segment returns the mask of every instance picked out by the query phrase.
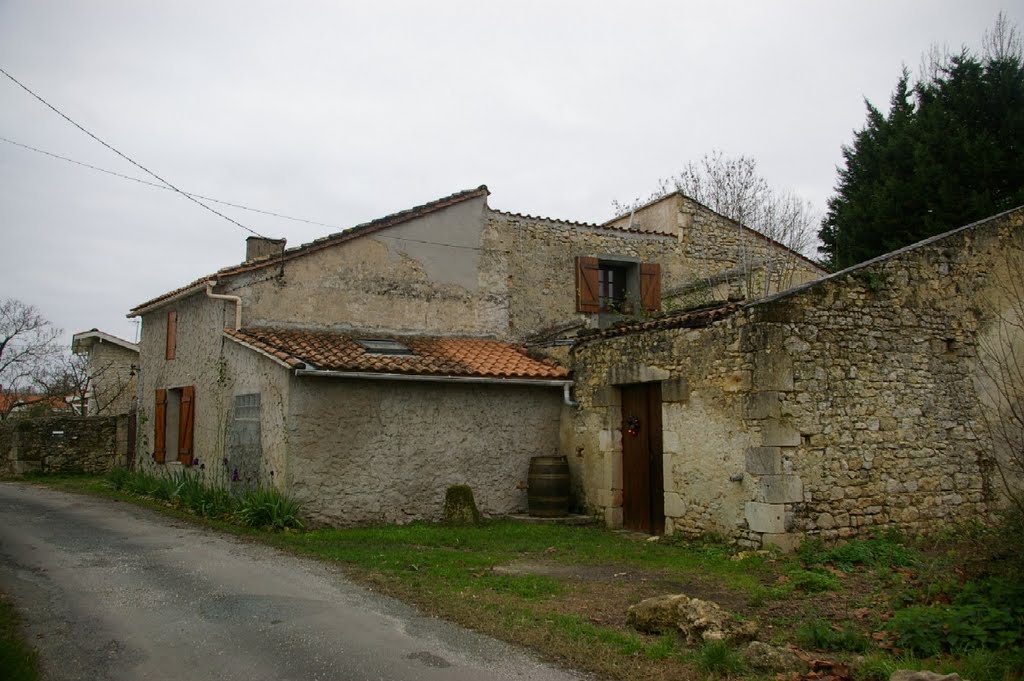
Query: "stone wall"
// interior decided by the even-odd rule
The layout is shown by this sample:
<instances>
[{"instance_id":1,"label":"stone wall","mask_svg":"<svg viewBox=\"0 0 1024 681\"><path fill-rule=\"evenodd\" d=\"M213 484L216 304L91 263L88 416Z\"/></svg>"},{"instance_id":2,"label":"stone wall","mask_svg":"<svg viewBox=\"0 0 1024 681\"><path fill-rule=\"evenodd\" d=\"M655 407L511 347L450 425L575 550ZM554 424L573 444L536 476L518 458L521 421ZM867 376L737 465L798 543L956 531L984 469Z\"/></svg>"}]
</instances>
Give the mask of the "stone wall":
<instances>
[{"instance_id":1,"label":"stone wall","mask_svg":"<svg viewBox=\"0 0 1024 681\"><path fill-rule=\"evenodd\" d=\"M731 311L697 313L586 341L575 349L575 373L581 406L570 446L579 452L587 506L614 523L621 518L621 433L616 384L663 380L665 504L668 531L721 533L748 546L775 543L789 548L809 534L831 539L851 537L894 525L914 532L989 513L1003 502L990 431L985 427L984 372L978 360L978 339L999 338L1021 347L1020 329L1005 312L1016 301L1001 293L1001 282L1020 281L1021 272L1007 266L1006 255L1024 253L1024 211L1016 211L891 254L789 293Z\"/></svg>"},{"instance_id":2,"label":"stone wall","mask_svg":"<svg viewBox=\"0 0 1024 681\"><path fill-rule=\"evenodd\" d=\"M301 500L314 523L339 526L441 519L445 491L450 485L465 484L472 488L477 505L484 514L497 515L526 510L526 486L530 457L557 454L562 395L558 388L393 381L374 381L303 377L293 383L289 418L290 490Z\"/></svg>"},{"instance_id":3,"label":"stone wall","mask_svg":"<svg viewBox=\"0 0 1024 681\"><path fill-rule=\"evenodd\" d=\"M682 194L673 193L608 223L609 226L667 233L677 235L679 255L688 261L687 281L665 287L667 295L679 297L679 305L725 300L730 295L755 299L821 278L825 272L812 262L753 230L742 226Z\"/></svg>"},{"instance_id":4,"label":"stone wall","mask_svg":"<svg viewBox=\"0 0 1024 681\"><path fill-rule=\"evenodd\" d=\"M116 465L125 465L127 415L116 417L82 417L64 416L10 419L0 422L0 477L18 476L28 473L65 473L70 472L105 473Z\"/></svg>"}]
</instances>

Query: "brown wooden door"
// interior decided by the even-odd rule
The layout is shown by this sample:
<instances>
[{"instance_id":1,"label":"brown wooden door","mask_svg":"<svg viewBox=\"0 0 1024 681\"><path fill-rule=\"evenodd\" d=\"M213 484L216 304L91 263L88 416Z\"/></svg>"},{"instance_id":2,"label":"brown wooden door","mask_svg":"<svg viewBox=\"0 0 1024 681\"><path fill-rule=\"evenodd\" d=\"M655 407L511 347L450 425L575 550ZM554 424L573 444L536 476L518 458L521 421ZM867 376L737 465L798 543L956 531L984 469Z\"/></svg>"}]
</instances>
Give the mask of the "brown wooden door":
<instances>
[{"instance_id":1,"label":"brown wooden door","mask_svg":"<svg viewBox=\"0 0 1024 681\"><path fill-rule=\"evenodd\" d=\"M622 387L623 499L623 526L627 529L659 534L664 532L664 494L662 457L661 383L647 383Z\"/></svg>"}]
</instances>

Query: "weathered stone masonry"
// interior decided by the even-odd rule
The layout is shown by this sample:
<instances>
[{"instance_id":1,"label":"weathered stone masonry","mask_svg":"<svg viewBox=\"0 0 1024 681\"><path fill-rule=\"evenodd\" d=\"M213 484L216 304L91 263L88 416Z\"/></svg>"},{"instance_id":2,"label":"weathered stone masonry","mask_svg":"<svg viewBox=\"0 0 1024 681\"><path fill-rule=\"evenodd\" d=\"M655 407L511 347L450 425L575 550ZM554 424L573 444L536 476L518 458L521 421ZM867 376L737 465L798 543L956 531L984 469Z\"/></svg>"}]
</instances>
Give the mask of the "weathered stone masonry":
<instances>
[{"instance_id":1,"label":"weathered stone masonry","mask_svg":"<svg viewBox=\"0 0 1024 681\"><path fill-rule=\"evenodd\" d=\"M876 528L895 526L915 531L992 511L1000 502L1000 486L992 467L992 443L984 427L979 394L978 339L999 322L996 282L1006 277L1004 253L1022 251L1024 211L1018 210L884 257L789 293L732 311L726 308L678 316L584 342L575 349L575 374L581 407L567 448L580 454L585 505L615 524L621 504L621 437L616 384L662 380L663 395L666 530L692 534L719 532L747 546L771 542L790 548L807 534L832 539L862 535Z\"/></svg>"}]
</instances>

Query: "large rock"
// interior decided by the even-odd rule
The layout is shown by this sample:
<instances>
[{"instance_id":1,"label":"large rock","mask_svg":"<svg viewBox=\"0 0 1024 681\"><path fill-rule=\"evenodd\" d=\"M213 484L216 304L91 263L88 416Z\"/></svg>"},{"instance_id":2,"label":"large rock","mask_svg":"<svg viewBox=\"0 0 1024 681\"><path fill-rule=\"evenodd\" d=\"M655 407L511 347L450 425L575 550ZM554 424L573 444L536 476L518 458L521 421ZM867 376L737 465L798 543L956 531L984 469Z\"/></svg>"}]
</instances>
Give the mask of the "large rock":
<instances>
[{"instance_id":1,"label":"large rock","mask_svg":"<svg viewBox=\"0 0 1024 681\"><path fill-rule=\"evenodd\" d=\"M807 670L809 665L789 649L776 647L759 641L751 641L743 650L742 655L748 666L756 670L782 672L803 672Z\"/></svg>"},{"instance_id":2,"label":"large rock","mask_svg":"<svg viewBox=\"0 0 1024 681\"><path fill-rule=\"evenodd\" d=\"M740 621L713 602L692 598L682 594L668 594L647 599L630 607L627 616L627 623L640 631L651 633L681 632L688 645L699 645L705 642L718 640L734 643L749 641L757 635L757 624L751 621Z\"/></svg>"},{"instance_id":3,"label":"large rock","mask_svg":"<svg viewBox=\"0 0 1024 681\"><path fill-rule=\"evenodd\" d=\"M890 677L890 681L963 681L959 675L955 673L944 675L929 671L911 670L896 670Z\"/></svg>"}]
</instances>

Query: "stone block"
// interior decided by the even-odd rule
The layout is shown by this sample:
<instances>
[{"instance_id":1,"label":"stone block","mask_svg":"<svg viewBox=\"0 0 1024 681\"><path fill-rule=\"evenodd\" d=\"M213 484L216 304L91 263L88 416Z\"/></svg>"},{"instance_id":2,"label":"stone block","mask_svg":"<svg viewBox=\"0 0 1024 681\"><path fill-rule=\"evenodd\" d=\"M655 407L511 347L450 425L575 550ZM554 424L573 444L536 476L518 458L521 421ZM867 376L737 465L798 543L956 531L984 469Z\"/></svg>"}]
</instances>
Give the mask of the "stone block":
<instances>
[{"instance_id":1,"label":"stone block","mask_svg":"<svg viewBox=\"0 0 1024 681\"><path fill-rule=\"evenodd\" d=\"M595 390L591 398L592 407L608 407L621 405L621 391L611 386L603 386Z\"/></svg>"},{"instance_id":2,"label":"stone block","mask_svg":"<svg viewBox=\"0 0 1024 681\"><path fill-rule=\"evenodd\" d=\"M677 432L668 430L662 432L662 448L663 452L675 453L680 451L680 438Z\"/></svg>"},{"instance_id":3,"label":"stone block","mask_svg":"<svg viewBox=\"0 0 1024 681\"><path fill-rule=\"evenodd\" d=\"M609 372L609 385L622 385L653 382L662 382L670 379L670 373L664 369L633 363L632 364L620 365L612 367Z\"/></svg>"},{"instance_id":4,"label":"stone block","mask_svg":"<svg viewBox=\"0 0 1024 681\"><path fill-rule=\"evenodd\" d=\"M762 542L764 547L775 546L784 553L791 553L795 552L802 542L804 538L803 533L767 533L762 536Z\"/></svg>"},{"instance_id":5,"label":"stone block","mask_svg":"<svg viewBox=\"0 0 1024 681\"><path fill-rule=\"evenodd\" d=\"M747 502L745 508L745 517L749 527L752 531L761 533L782 534L786 533L785 522L785 515L784 504L772 504L757 502Z\"/></svg>"},{"instance_id":6,"label":"stone block","mask_svg":"<svg viewBox=\"0 0 1024 681\"><path fill-rule=\"evenodd\" d=\"M801 479L794 475L765 475L760 480L760 486L758 500L771 504L798 503L803 502L803 487Z\"/></svg>"},{"instance_id":7,"label":"stone block","mask_svg":"<svg viewBox=\"0 0 1024 681\"><path fill-rule=\"evenodd\" d=\"M610 529L620 529L623 524L623 512L621 507L614 508L608 506L605 510L605 524Z\"/></svg>"},{"instance_id":8,"label":"stone block","mask_svg":"<svg viewBox=\"0 0 1024 681\"><path fill-rule=\"evenodd\" d=\"M688 382L685 378L676 378L662 382L662 403L685 403L689 400L690 392Z\"/></svg>"},{"instance_id":9,"label":"stone block","mask_svg":"<svg viewBox=\"0 0 1024 681\"><path fill-rule=\"evenodd\" d=\"M622 489L623 470L622 457L619 455L605 457L604 465L605 481L605 487L609 489Z\"/></svg>"},{"instance_id":10,"label":"stone block","mask_svg":"<svg viewBox=\"0 0 1024 681\"><path fill-rule=\"evenodd\" d=\"M745 418L751 419L780 418L781 408L778 391L765 391L750 394L746 397L744 410Z\"/></svg>"},{"instance_id":11,"label":"stone block","mask_svg":"<svg viewBox=\"0 0 1024 681\"><path fill-rule=\"evenodd\" d=\"M675 517L683 517L686 512L686 504L678 493L674 493L666 492L664 496L664 512L666 516Z\"/></svg>"},{"instance_id":12,"label":"stone block","mask_svg":"<svg viewBox=\"0 0 1024 681\"><path fill-rule=\"evenodd\" d=\"M794 380L792 360L781 346L764 350L755 354L754 359L754 367L752 379L754 388L761 390L768 390L791 391L794 387Z\"/></svg>"},{"instance_id":13,"label":"stone block","mask_svg":"<svg viewBox=\"0 0 1024 681\"><path fill-rule=\"evenodd\" d=\"M762 445L766 446L783 447L795 447L801 445L801 434L788 421L771 419L764 422L762 428Z\"/></svg>"},{"instance_id":14,"label":"stone block","mask_svg":"<svg viewBox=\"0 0 1024 681\"><path fill-rule=\"evenodd\" d=\"M607 429L599 431L598 450L604 453L621 451L621 430L616 430Z\"/></svg>"},{"instance_id":15,"label":"stone block","mask_svg":"<svg viewBox=\"0 0 1024 681\"><path fill-rule=\"evenodd\" d=\"M755 475L778 475L782 473L782 462L781 449L778 447L752 447L747 449L746 454L746 472Z\"/></svg>"}]
</instances>

